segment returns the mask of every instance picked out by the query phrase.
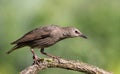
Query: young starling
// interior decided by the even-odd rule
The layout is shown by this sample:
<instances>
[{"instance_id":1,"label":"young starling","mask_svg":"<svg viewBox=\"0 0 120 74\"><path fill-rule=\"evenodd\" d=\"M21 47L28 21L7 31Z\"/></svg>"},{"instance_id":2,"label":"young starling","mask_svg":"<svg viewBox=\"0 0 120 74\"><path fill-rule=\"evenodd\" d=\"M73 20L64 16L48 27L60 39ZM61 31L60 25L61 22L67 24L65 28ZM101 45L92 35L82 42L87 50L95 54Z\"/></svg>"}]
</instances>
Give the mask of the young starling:
<instances>
[{"instance_id":1,"label":"young starling","mask_svg":"<svg viewBox=\"0 0 120 74\"><path fill-rule=\"evenodd\" d=\"M8 54L17 49L20 48L27 46L29 46L31 49L31 51L33 55L34 62L37 62L38 58L34 52L33 48L37 48L41 49L40 51L41 53L50 57L56 58L55 57L55 56L49 54L45 52L44 53L44 48L48 47L53 45L59 41L60 41L67 38L80 37L87 38L85 35L80 32L77 28L71 27L62 27L55 25L48 25L50 26L46 26L38 28L37 28L25 34L24 36L17 40L11 43L12 44L16 44L11 50L7 52Z\"/></svg>"}]
</instances>

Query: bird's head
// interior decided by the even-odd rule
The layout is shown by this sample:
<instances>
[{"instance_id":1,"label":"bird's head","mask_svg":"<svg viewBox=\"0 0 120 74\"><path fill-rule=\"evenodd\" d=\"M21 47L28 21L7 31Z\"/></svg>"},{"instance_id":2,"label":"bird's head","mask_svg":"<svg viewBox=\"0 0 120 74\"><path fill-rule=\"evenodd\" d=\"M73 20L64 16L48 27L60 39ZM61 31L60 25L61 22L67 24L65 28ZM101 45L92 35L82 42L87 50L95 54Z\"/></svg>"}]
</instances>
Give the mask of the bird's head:
<instances>
[{"instance_id":1,"label":"bird's head","mask_svg":"<svg viewBox=\"0 0 120 74\"><path fill-rule=\"evenodd\" d=\"M76 28L72 27L67 27L65 28L66 32L66 36L71 37L81 37L87 39L87 37L81 32L79 32L81 31Z\"/></svg>"}]
</instances>

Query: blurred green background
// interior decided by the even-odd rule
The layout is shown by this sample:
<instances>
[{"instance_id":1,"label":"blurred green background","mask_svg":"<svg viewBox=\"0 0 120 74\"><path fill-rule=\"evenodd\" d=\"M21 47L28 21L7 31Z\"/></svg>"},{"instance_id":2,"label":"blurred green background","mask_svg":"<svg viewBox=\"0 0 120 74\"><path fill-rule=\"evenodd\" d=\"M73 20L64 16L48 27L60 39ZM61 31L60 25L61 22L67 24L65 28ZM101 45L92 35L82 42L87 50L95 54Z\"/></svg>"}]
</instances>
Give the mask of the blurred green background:
<instances>
[{"instance_id":1,"label":"blurred green background","mask_svg":"<svg viewBox=\"0 0 120 74\"><path fill-rule=\"evenodd\" d=\"M67 39L63 41L61 41L53 46L50 47L45 50L47 52L61 57L67 59L75 60L79 60L99 67L112 72L115 74L120 74L120 0L0 0L0 74L16 74L26 67L32 64L32 55L30 51L29 52L29 47L22 48L18 50L15 51L9 55L8 56L5 52L7 51L13 47L10 43L19 38L24 34L33 29L37 27L43 26L48 24L56 24L62 26L72 26L76 27L82 31L82 32L88 36L88 39L76 38L71 39ZM78 72L70 71L62 69L48 69L41 71L40 74L70 74L81 74ZM47 57L45 56L40 54L38 49L34 49L39 57Z\"/></svg>"}]
</instances>

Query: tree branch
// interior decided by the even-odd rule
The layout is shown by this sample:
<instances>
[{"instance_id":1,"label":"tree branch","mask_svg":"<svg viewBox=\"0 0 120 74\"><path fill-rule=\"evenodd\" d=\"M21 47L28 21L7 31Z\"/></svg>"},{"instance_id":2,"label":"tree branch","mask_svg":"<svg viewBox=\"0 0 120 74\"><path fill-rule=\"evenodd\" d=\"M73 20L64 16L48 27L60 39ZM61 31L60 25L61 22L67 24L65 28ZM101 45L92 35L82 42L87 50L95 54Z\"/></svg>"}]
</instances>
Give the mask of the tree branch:
<instances>
[{"instance_id":1,"label":"tree branch","mask_svg":"<svg viewBox=\"0 0 120 74\"><path fill-rule=\"evenodd\" d=\"M58 59L46 58L44 58L39 60L40 64L39 65L35 65L37 64L28 67L19 73L22 74L36 74L40 71L47 68L60 68L70 70L81 72L83 72L87 74L113 74L97 67L90 65L86 63L76 61L66 60L65 60L61 58L60 57L58 62Z\"/></svg>"}]
</instances>

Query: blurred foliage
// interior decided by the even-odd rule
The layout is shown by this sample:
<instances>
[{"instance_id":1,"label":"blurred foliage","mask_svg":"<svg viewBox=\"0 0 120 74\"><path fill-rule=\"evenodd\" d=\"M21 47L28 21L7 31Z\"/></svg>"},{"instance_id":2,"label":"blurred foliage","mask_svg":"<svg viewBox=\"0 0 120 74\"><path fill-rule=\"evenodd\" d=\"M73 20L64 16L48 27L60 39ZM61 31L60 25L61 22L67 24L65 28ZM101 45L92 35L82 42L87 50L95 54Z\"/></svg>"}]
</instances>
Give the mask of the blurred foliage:
<instances>
[{"instance_id":1,"label":"blurred foliage","mask_svg":"<svg viewBox=\"0 0 120 74\"><path fill-rule=\"evenodd\" d=\"M22 48L19 50L14 51L14 52L9 55L8 56L5 52L9 50L9 49L13 47L9 44L13 41L19 38L24 34L29 31L37 27L42 26L48 24L56 24L62 26L73 26L79 28L82 32L88 36L87 40L81 38L67 39L63 41L61 41L53 46L46 48L46 52L48 52L55 55L60 56L67 59L78 60L86 62L90 64L95 65L102 68L112 72L115 74L120 74L120 58L119 60L120 54L120 24L120 0L0 0L0 74L16 74L23 69L28 66L32 64L32 57L31 52L30 52L28 47ZM48 69L43 71L39 74L62 74L60 73L69 74L80 74L79 72L67 71L68 70L58 69ZM40 54L38 49L35 49L37 55L41 57L46 57Z\"/></svg>"}]
</instances>

